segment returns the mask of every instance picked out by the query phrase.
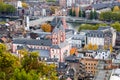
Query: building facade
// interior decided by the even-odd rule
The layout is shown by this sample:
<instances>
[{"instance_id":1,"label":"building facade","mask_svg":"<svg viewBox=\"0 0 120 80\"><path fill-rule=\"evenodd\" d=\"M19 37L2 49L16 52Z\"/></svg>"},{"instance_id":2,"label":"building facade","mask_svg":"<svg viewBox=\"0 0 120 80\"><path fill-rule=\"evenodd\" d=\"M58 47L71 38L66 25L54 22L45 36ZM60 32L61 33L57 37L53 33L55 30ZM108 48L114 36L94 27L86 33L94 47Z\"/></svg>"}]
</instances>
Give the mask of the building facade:
<instances>
[{"instance_id":1,"label":"building facade","mask_svg":"<svg viewBox=\"0 0 120 80\"><path fill-rule=\"evenodd\" d=\"M96 52L96 56L93 58L97 59L106 60L109 58L110 52L111 51L103 50L99 50Z\"/></svg>"},{"instance_id":2,"label":"building facade","mask_svg":"<svg viewBox=\"0 0 120 80\"><path fill-rule=\"evenodd\" d=\"M97 70L98 60L96 59L88 58L85 58L81 59L81 62L85 65L85 69L87 72L93 74L91 75L95 75L95 74Z\"/></svg>"},{"instance_id":3,"label":"building facade","mask_svg":"<svg viewBox=\"0 0 120 80\"><path fill-rule=\"evenodd\" d=\"M58 61L62 62L63 60L64 62L64 57L69 55L70 46L66 41L65 39L66 35L65 33L66 23L62 21L65 21L61 19L63 18L56 18L51 22L52 28L52 32L48 35L47 36L45 32L41 34L41 38L39 39L23 38L19 39L21 38L14 39L13 42L13 53L17 53L19 48L23 47L28 49L30 51L37 51L39 52L41 57L54 58L58 58ZM50 37L47 37L48 36Z\"/></svg>"},{"instance_id":4,"label":"building facade","mask_svg":"<svg viewBox=\"0 0 120 80\"><path fill-rule=\"evenodd\" d=\"M75 34L75 36L74 34L71 40L71 46L74 47L78 48L79 49L85 46L86 44L86 36L84 35L79 34Z\"/></svg>"},{"instance_id":5,"label":"building facade","mask_svg":"<svg viewBox=\"0 0 120 80\"><path fill-rule=\"evenodd\" d=\"M99 27L99 29L97 30L88 30L87 33L87 44L91 44L95 45L95 44L99 46L99 47L108 46L109 48L110 45L115 46L116 36L116 30L111 27L107 26L109 27Z\"/></svg>"}]
</instances>

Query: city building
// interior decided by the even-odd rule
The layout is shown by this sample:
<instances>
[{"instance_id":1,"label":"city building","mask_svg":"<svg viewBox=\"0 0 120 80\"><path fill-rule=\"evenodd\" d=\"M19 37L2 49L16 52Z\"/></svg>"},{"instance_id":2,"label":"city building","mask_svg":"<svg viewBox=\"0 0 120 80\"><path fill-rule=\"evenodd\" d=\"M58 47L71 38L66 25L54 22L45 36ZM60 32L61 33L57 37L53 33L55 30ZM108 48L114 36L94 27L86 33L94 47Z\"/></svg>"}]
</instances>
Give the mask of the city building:
<instances>
[{"instance_id":1,"label":"city building","mask_svg":"<svg viewBox=\"0 0 120 80\"><path fill-rule=\"evenodd\" d=\"M74 35L73 36L71 40L71 46L74 47L78 48L79 49L85 46L86 44L86 36L79 33Z\"/></svg>"},{"instance_id":2,"label":"city building","mask_svg":"<svg viewBox=\"0 0 120 80\"><path fill-rule=\"evenodd\" d=\"M65 38L66 40L65 28L67 28L66 26L66 22L64 22L63 18L54 18L52 22L51 21L52 29L52 33L51 31L50 35L45 35L46 33L44 34L43 32L42 34L40 38L40 39L23 38L21 38L13 39L13 53L18 53L18 47L19 49L22 45L24 47L22 48L26 48L30 51L37 51L39 52L41 57L52 58L58 58L58 61L63 62L65 57L69 55L70 45L66 42Z\"/></svg>"},{"instance_id":3,"label":"city building","mask_svg":"<svg viewBox=\"0 0 120 80\"><path fill-rule=\"evenodd\" d=\"M95 45L95 44L99 46L100 47L102 47L106 45L109 47L110 45L115 46L116 34L116 30L111 27L99 27L99 29L97 30L88 30L87 33L87 44L91 44Z\"/></svg>"},{"instance_id":4,"label":"city building","mask_svg":"<svg viewBox=\"0 0 120 80\"><path fill-rule=\"evenodd\" d=\"M120 80L120 69L118 68L119 69L114 69L113 68L112 73L110 77L110 80Z\"/></svg>"},{"instance_id":5,"label":"city building","mask_svg":"<svg viewBox=\"0 0 120 80\"><path fill-rule=\"evenodd\" d=\"M107 60L110 56L110 51L106 50L97 50L96 55L94 58L96 59Z\"/></svg>"},{"instance_id":6,"label":"city building","mask_svg":"<svg viewBox=\"0 0 120 80\"><path fill-rule=\"evenodd\" d=\"M117 32L116 35L116 40L114 49L117 50L120 48L120 32Z\"/></svg>"},{"instance_id":7,"label":"city building","mask_svg":"<svg viewBox=\"0 0 120 80\"><path fill-rule=\"evenodd\" d=\"M67 70L65 75L72 79L72 80L76 80L81 79L79 80L84 79L86 79L84 78L88 76L86 76L87 72L85 70L85 65L82 63L80 61L81 58L79 58L76 56L69 56L65 58L65 62L69 63L68 64L68 66L66 70Z\"/></svg>"},{"instance_id":8,"label":"city building","mask_svg":"<svg viewBox=\"0 0 120 80\"><path fill-rule=\"evenodd\" d=\"M90 73L94 76L97 71L98 60L96 59L84 57L80 60L85 66L85 71L86 69L87 73Z\"/></svg>"}]
</instances>

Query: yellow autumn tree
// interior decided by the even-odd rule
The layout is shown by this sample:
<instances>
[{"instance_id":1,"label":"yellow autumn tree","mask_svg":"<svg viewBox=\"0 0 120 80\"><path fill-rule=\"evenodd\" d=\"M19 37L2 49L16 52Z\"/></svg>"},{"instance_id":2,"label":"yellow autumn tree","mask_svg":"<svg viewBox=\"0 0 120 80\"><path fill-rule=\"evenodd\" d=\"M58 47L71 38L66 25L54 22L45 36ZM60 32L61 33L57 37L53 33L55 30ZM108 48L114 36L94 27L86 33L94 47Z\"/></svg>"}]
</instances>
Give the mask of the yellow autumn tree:
<instances>
[{"instance_id":1,"label":"yellow autumn tree","mask_svg":"<svg viewBox=\"0 0 120 80\"><path fill-rule=\"evenodd\" d=\"M24 2L22 2L22 7L24 8L28 8L28 4Z\"/></svg>"},{"instance_id":2,"label":"yellow autumn tree","mask_svg":"<svg viewBox=\"0 0 120 80\"><path fill-rule=\"evenodd\" d=\"M45 23L41 25L42 30L45 32L51 32L52 29L50 24L46 23Z\"/></svg>"},{"instance_id":3,"label":"yellow autumn tree","mask_svg":"<svg viewBox=\"0 0 120 80\"><path fill-rule=\"evenodd\" d=\"M112 53L113 49L112 44L110 44L109 49L110 49L110 53Z\"/></svg>"},{"instance_id":4,"label":"yellow autumn tree","mask_svg":"<svg viewBox=\"0 0 120 80\"><path fill-rule=\"evenodd\" d=\"M106 45L104 45L104 50L107 50L108 48L108 46Z\"/></svg>"},{"instance_id":5,"label":"yellow autumn tree","mask_svg":"<svg viewBox=\"0 0 120 80\"><path fill-rule=\"evenodd\" d=\"M58 11L59 7L55 6L50 6L50 11L51 9L52 14L55 14L55 9L57 9Z\"/></svg>"},{"instance_id":6,"label":"yellow autumn tree","mask_svg":"<svg viewBox=\"0 0 120 80\"><path fill-rule=\"evenodd\" d=\"M87 45L85 45L83 49L83 50L87 50Z\"/></svg>"},{"instance_id":7,"label":"yellow autumn tree","mask_svg":"<svg viewBox=\"0 0 120 80\"><path fill-rule=\"evenodd\" d=\"M94 44L96 45L94 45L90 43L89 44L84 46L83 50L97 50L98 49L98 45Z\"/></svg>"},{"instance_id":8,"label":"yellow autumn tree","mask_svg":"<svg viewBox=\"0 0 120 80\"><path fill-rule=\"evenodd\" d=\"M98 45L94 44L96 45L93 45L93 49L91 50L97 50L98 49Z\"/></svg>"},{"instance_id":9,"label":"yellow autumn tree","mask_svg":"<svg viewBox=\"0 0 120 80\"><path fill-rule=\"evenodd\" d=\"M71 48L70 51L70 55L72 55L76 53L77 49L78 48Z\"/></svg>"},{"instance_id":10,"label":"yellow autumn tree","mask_svg":"<svg viewBox=\"0 0 120 80\"><path fill-rule=\"evenodd\" d=\"M113 12L116 12L120 11L120 10L119 6L115 6L113 9Z\"/></svg>"},{"instance_id":11,"label":"yellow autumn tree","mask_svg":"<svg viewBox=\"0 0 120 80\"><path fill-rule=\"evenodd\" d=\"M93 48L93 46L90 42L87 46L88 51L89 50L92 50Z\"/></svg>"}]
</instances>

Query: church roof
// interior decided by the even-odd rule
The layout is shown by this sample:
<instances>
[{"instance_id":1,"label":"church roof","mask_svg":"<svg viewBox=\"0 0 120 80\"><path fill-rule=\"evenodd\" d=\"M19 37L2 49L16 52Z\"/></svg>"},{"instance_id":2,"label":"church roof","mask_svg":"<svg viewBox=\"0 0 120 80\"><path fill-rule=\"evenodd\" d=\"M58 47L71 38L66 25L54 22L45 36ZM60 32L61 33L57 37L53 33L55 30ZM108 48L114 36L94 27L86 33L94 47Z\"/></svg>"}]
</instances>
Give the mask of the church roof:
<instances>
[{"instance_id":1,"label":"church roof","mask_svg":"<svg viewBox=\"0 0 120 80\"><path fill-rule=\"evenodd\" d=\"M52 23L50 23L52 27L55 27L61 19L60 17L56 17L50 22Z\"/></svg>"},{"instance_id":2,"label":"church roof","mask_svg":"<svg viewBox=\"0 0 120 80\"><path fill-rule=\"evenodd\" d=\"M42 46L40 45L47 46L51 46L52 45L52 41L48 39L44 40L39 40L33 39L21 38L15 38L17 39L13 39L13 43L16 44L22 44L35 45L39 45Z\"/></svg>"},{"instance_id":3,"label":"church roof","mask_svg":"<svg viewBox=\"0 0 120 80\"><path fill-rule=\"evenodd\" d=\"M65 27L64 29L62 18L58 17L55 17L51 23L51 25L53 28L53 33L58 33L60 30L65 31Z\"/></svg>"}]
</instances>

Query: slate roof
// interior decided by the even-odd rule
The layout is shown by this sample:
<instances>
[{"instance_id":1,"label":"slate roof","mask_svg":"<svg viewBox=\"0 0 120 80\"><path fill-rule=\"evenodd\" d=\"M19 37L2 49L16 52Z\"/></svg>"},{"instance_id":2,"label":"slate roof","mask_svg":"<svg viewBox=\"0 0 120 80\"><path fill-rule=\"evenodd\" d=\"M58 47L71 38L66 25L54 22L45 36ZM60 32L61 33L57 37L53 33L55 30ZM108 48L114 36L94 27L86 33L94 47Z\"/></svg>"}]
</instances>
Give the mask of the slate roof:
<instances>
[{"instance_id":1,"label":"slate roof","mask_svg":"<svg viewBox=\"0 0 120 80\"><path fill-rule=\"evenodd\" d=\"M51 22L52 23L50 23L52 27L55 27L61 19L59 17L55 17Z\"/></svg>"},{"instance_id":2,"label":"slate roof","mask_svg":"<svg viewBox=\"0 0 120 80\"><path fill-rule=\"evenodd\" d=\"M107 27L99 27L98 30L103 30L112 28L109 26L105 26Z\"/></svg>"},{"instance_id":3,"label":"slate roof","mask_svg":"<svg viewBox=\"0 0 120 80\"><path fill-rule=\"evenodd\" d=\"M48 57L49 59L50 55L50 51L49 50L45 50L39 49L40 50L34 49L32 50L35 51L39 52L39 56L42 57Z\"/></svg>"},{"instance_id":4,"label":"slate roof","mask_svg":"<svg viewBox=\"0 0 120 80\"><path fill-rule=\"evenodd\" d=\"M60 17L55 17L51 23L50 23L53 28L53 32L56 33L60 32L58 31L60 30L65 31L64 27L63 26L62 18Z\"/></svg>"},{"instance_id":5,"label":"slate roof","mask_svg":"<svg viewBox=\"0 0 120 80\"><path fill-rule=\"evenodd\" d=\"M104 3L100 3L98 4L93 4L92 7L97 10L109 7L111 5L107 3L106 4Z\"/></svg>"},{"instance_id":6,"label":"slate roof","mask_svg":"<svg viewBox=\"0 0 120 80\"><path fill-rule=\"evenodd\" d=\"M90 30L87 34L88 37L96 37L94 36L100 37L104 37L104 33L102 31L96 30Z\"/></svg>"},{"instance_id":7,"label":"slate roof","mask_svg":"<svg viewBox=\"0 0 120 80\"><path fill-rule=\"evenodd\" d=\"M53 33L58 33L60 30L65 31L65 30L62 24L62 21L59 21L55 27L53 31Z\"/></svg>"},{"instance_id":8,"label":"slate roof","mask_svg":"<svg viewBox=\"0 0 120 80\"><path fill-rule=\"evenodd\" d=\"M13 39L13 44L23 44L34 45L38 45L42 46L40 45L47 46L51 46L52 45L52 41L48 39L44 40L39 40L33 39L21 38L16 38L18 39Z\"/></svg>"},{"instance_id":9,"label":"slate roof","mask_svg":"<svg viewBox=\"0 0 120 80\"><path fill-rule=\"evenodd\" d=\"M79 59L81 59L76 56L72 55L73 56L69 56L65 58L65 61L70 62L79 62Z\"/></svg>"},{"instance_id":10,"label":"slate roof","mask_svg":"<svg viewBox=\"0 0 120 80\"><path fill-rule=\"evenodd\" d=\"M57 71L60 72L65 72L67 68L68 64L65 62L59 62L59 64L57 68Z\"/></svg>"},{"instance_id":11,"label":"slate roof","mask_svg":"<svg viewBox=\"0 0 120 80\"><path fill-rule=\"evenodd\" d=\"M111 3L104 3L92 4L92 5L87 7L86 9L90 9L94 8L94 9L98 10L106 8L111 8L115 6L120 6L120 3L118 2L115 2Z\"/></svg>"},{"instance_id":12,"label":"slate roof","mask_svg":"<svg viewBox=\"0 0 120 80\"><path fill-rule=\"evenodd\" d=\"M72 39L75 40L85 40L85 37L86 36L77 34L73 36Z\"/></svg>"}]
</instances>

